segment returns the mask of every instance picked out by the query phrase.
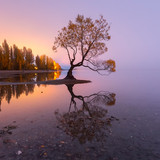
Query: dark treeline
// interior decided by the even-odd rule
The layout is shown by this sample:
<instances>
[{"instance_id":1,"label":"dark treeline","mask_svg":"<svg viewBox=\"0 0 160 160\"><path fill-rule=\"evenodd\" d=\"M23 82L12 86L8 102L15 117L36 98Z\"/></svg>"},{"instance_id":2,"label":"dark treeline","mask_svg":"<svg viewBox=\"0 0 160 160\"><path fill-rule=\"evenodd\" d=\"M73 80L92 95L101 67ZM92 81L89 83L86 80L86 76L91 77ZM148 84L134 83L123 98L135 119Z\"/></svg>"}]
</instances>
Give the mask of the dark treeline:
<instances>
[{"instance_id":1,"label":"dark treeline","mask_svg":"<svg viewBox=\"0 0 160 160\"><path fill-rule=\"evenodd\" d=\"M57 63L51 58L45 55L39 56L38 54L35 58L34 56L31 49L24 47L22 48L24 49L19 49L16 45L10 46L8 44L6 40L0 45L0 70L26 70L43 69L60 70L61 68L59 64Z\"/></svg>"}]
</instances>

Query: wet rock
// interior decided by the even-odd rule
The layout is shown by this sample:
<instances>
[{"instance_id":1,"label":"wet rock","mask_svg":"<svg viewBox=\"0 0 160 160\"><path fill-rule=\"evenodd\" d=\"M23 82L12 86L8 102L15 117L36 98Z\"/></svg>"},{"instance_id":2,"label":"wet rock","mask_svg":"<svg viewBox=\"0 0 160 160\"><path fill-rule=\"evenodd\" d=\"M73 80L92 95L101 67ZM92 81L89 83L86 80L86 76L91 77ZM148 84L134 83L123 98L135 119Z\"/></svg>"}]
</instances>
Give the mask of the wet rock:
<instances>
[{"instance_id":1,"label":"wet rock","mask_svg":"<svg viewBox=\"0 0 160 160\"><path fill-rule=\"evenodd\" d=\"M18 127L15 125L7 125L9 126L5 126L4 129L10 130L15 129Z\"/></svg>"},{"instance_id":2,"label":"wet rock","mask_svg":"<svg viewBox=\"0 0 160 160\"><path fill-rule=\"evenodd\" d=\"M3 142L4 144L8 144L8 143L17 145L17 144L16 140L8 139L4 139Z\"/></svg>"},{"instance_id":3,"label":"wet rock","mask_svg":"<svg viewBox=\"0 0 160 160\"><path fill-rule=\"evenodd\" d=\"M66 153L67 158L68 157L71 157L73 155L70 153Z\"/></svg>"},{"instance_id":4,"label":"wet rock","mask_svg":"<svg viewBox=\"0 0 160 160\"><path fill-rule=\"evenodd\" d=\"M85 151L88 152L91 150L88 148L86 148Z\"/></svg>"},{"instance_id":5,"label":"wet rock","mask_svg":"<svg viewBox=\"0 0 160 160\"><path fill-rule=\"evenodd\" d=\"M0 136L4 134L5 131L4 130L0 130Z\"/></svg>"},{"instance_id":6,"label":"wet rock","mask_svg":"<svg viewBox=\"0 0 160 160\"><path fill-rule=\"evenodd\" d=\"M19 150L18 152L17 150L17 155L21 155L22 153L23 152Z\"/></svg>"},{"instance_id":7,"label":"wet rock","mask_svg":"<svg viewBox=\"0 0 160 160\"><path fill-rule=\"evenodd\" d=\"M60 144L65 144L65 142L64 141L60 141Z\"/></svg>"},{"instance_id":8,"label":"wet rock","mask_svg":"<svg viewBox=\"0 0 160 160\"><path fill-rule=\"evenodd\" d=\"M10 141L10 139L4 139L3 142L5 144L9 143Z\"/></svg>"}]
</instances>

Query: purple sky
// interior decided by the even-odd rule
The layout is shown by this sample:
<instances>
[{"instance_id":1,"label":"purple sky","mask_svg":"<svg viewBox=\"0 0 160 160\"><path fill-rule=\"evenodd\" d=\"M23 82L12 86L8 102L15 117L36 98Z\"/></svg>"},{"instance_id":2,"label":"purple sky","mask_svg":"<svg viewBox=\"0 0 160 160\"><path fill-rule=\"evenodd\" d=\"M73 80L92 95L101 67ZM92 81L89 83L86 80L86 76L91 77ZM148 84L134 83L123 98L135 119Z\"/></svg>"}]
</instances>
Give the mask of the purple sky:
<instances>
[{"instance_id":1,"label":"purple sky","mask_svg":"<svg viewBox=\"0 0 160 160\"><path fill-rule=\"evenodd\" d=\"M74 20L77 14L82 14L86 17L88 16L94 19L99 17L99 15L103 15L111 25L110 35L111 33L111 40L107 42L109 51L102 57L105 59L111 58L115 60L117 65L117 69L125 69L123 68L132 69L160 69L160 43L159 39L160 35L160 0L62 0L0 0L0 44L6 38L9 44L17 44L21 48L25 46L32 49L34 54L37 55L45 54L55 59L57 62L66 64L68 60L63 49L57 53L53 53L52 48L54 38L57 34L58 30L67 25L69 20Z\"/></svg>"}]
</instances>

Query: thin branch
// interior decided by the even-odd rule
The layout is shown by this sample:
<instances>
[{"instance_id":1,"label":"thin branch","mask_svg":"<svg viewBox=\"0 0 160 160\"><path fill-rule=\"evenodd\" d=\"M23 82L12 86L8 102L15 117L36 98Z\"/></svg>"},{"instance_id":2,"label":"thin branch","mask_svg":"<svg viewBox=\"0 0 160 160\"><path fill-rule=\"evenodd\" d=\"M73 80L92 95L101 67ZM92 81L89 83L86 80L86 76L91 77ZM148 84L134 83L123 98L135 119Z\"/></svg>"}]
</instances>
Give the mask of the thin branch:
<instances>
[{"instance_id":1,"label":"thin branch","mask_svg":"<svg viewBox=\"0 0 160 160\"><path fill-rule=\"evenodd\" d=\"M89 66L83 65L81 66L88 68L93 71L95 71L99 74L103 76L111 74L110 73L109 71L108 74L104 74L100 73L100 71L104 71L104 69L94 69Z\"/></svg>"},{"instance_id":2,"label":"thin branch","mask_svg":"<svg viewBox=\"0 0 160 160\"><path fill-rule=\"evenodd\" d=\"M87 59L89 60L85 59L85 61L89 62L90 64L97 67L95 63L94 65L93 61L92 63L91 60Z\"/></svg>"}]
</instances>

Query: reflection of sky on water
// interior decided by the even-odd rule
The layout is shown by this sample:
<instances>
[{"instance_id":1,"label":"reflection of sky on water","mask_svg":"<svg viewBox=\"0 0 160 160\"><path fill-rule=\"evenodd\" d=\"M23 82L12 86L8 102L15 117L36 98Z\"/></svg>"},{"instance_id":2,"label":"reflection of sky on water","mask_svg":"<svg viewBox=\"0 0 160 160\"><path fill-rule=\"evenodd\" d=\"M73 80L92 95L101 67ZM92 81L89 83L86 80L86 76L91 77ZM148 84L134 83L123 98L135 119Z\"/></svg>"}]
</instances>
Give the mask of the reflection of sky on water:
<instances>
[{"instance_id":1,"label":"reflection of sky on water","mask_svg":"<svg viewBox=\"0 0 160 160\"><path fill-rule=\"evenodd\" d=\"M160 117L160 101L159 97L160 93L160 88L158 85L160 78L157 72L138 72L134 73L123 71L114 73L106 77L97 75L96 73L91 72L75 71L76 77L80 79L89 79L93 81L91 83L83 84L78 84L74 85L73 89L73 93L80 96L84 97L100 91L110 93L114 93L116 101L112 106L103 106L107 111L107 115L113 116L119 119L115 124L114 120L111 127L112 131L110 136L110 140L108 140L106 145L113 145L118 150L127 146L132 146L134 151L140 152L146 150L156 151L160 143L160 137L158 133L160 129L159 125ZM41 86L34 85L34 91L26 96L26 93L21 94L19 98L13 97L8 105L7 101L3 98L1 107L0 118L1 122L0 127L7 125L14 121L16 121L19 127L19 130L26 132L34 127L35 129L39 130L39 127L43 127L44 130L46 125L51 126L53 131L56 126L57 119L56 121L55 111L58 111L62 115L68 114L71 99L71 95L65 85L39 85ZM80 102L77 102L77 108L81 110ZM50 132L50 128L46 128L48 131L48 135ZM35 122L30 126L31 121ZM74 111L74 107L72 105L72 111ZM62 75L63 78L63 72Z\"/></svg>"},{"instance_id":2,"label":"reflection of sky on water","mask_svg":"<svg viewBox=\"0 0 160 160\"><path fill-rule=\"evenodd\" d=\"M92 80L92 83L75 85L73 91L74 89L75 94L83 95L83 96L92 94L101 91L108 91L116 94L116 102L115 106L113 110L118 113L122 112L121 114L128 112L132 109L141 112L141 107L143 113L150 109L152 110L157 109L160 102L159 98L160 92L158 83L160 79L156 72L136 72L130 73L132 72L118 72L111 74L108 76L99 76L98 74L91 72L83 72L83 70L79 71L75 71L75 76L80 79L87 79ZM39 105L46 103L49 108L49 101L51 105L59 107L59 103L67 102L69 94L67 90L66 86L62 85L58 86L51 85L47 86L42 86L38 87L36 85L32 87L32 91L28 90L28 87L18 87L23 89L24 91L18 100L13 96L9 105L5 102L6 96L4 100L1 95L2 103L2 107L4 111L6 108L10 107L15 109L13 106L15 102L21 103L24 109L27 105L31 106L34 104L33 108ZM62 79L65 75L65 72L61 74ZM28 96L26 96L26 92L28 92ZM7 106L9 107L4 107L4 105ZM27 91L24 90L27 89ZM24 100L24 105L23 103Z\"/></svg>"}]
</instances>

